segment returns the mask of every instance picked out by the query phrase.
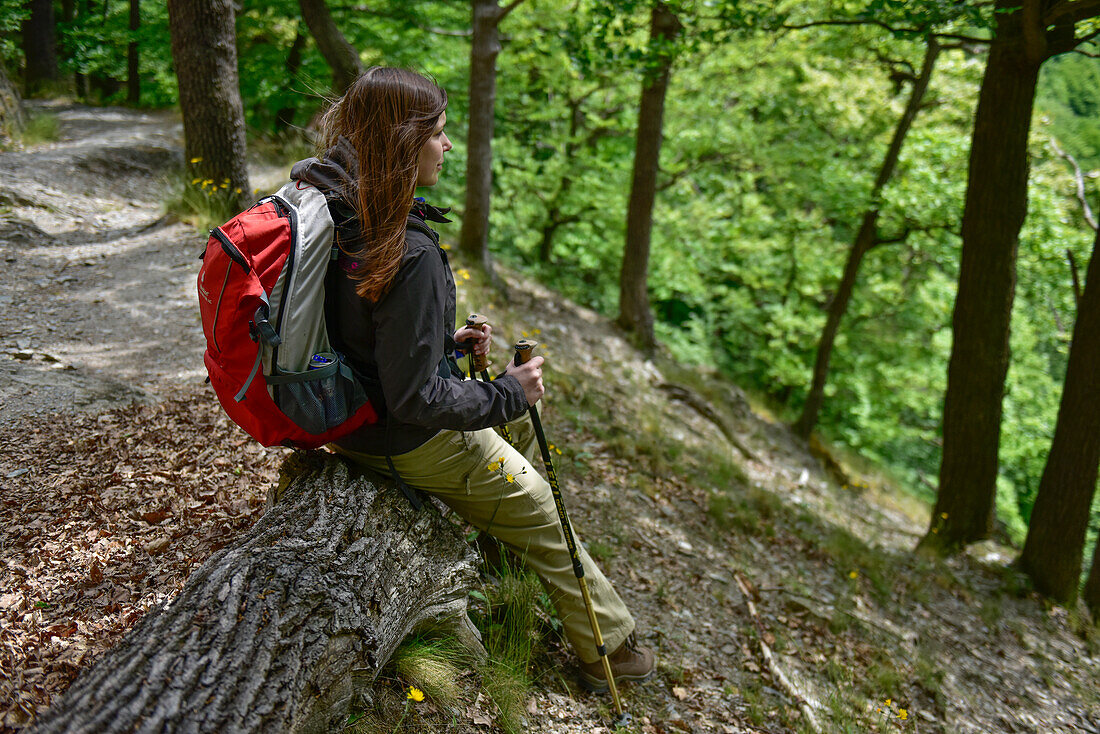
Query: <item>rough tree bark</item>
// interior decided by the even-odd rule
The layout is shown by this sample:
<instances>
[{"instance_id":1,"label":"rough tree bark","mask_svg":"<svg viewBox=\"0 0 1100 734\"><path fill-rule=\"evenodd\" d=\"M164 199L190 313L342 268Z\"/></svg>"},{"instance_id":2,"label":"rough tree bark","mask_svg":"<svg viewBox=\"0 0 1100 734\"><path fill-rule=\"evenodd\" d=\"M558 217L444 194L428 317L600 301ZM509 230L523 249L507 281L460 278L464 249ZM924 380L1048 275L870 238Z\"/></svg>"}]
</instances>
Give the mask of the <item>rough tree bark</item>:
<instances>
[{"instance_id":1,"label":"rough tree bark","mask_svg":"<svg viewBox=\"0 0 1100 734\"><path fill-rule=\"evenodd\" d=\"M1017 0L997 0L998 24L991 45L976 112L962 225L963 244L958 288L953 317L953 340L943 418L943 445L938 494L931 526L921 544L951 550L989 536L992 529L1003 393L1009 358L1009 323L1014 293L1018 235L1027 210L1028 137L1039 67L1046 54L1030 45Z\"/></svg>"},{"instance_id":2,"label":"rough tree bark","mask_svg":"<svg viewBox=\"0 0 1100 734\"><path fill-rule=\"evenodd\" d=\"M136 38L132 38L128 45L127 62L127 84L128 88L127 99L128 103L137 106L140 102L139 46ZM140 29L140 0L130 0L129 21L129 30L135 34Z\"/></svg>"},{"instance_id":3,"label":"rough tree bark","mask_svg":"<svg viewBox=\"0 0 1100 734\"><path fill-rule=\"evenodd\" d=\"M1025 0L996 0L997 25L991 44L975 118L962 227L963 244L953 322L953 340L943 418L943 445L938 494L930 527L920 544L924 547L949 552L990 535L995 501L1002 399L1009 358L1009 323L1015 287L1015 271L1019 231L1027 212L1028 139L1039 67L1046 58L1069 51L1095 33L1083 23L1084 37L1076 37L1077 25L1100 14L1100 0L1082 0L1073 3Z\"/></svg>"},{"instance_id":4,"label":"rough tree bark","mask_svg":"<svg viewBox=\"0 0 1100 734\"><path fill-rule=\"evenodd\" d=\"M1038 591L1060 602L1070 603L1077 597L1090 511L1100 465L1100 374L1100 234L1098 230L1087 272L1085 287L1080 299L1068 359L1067 370L1053 440L1030 519L1027 537L1019 561L1020 567L1032 580Z\"/></svg>"},{"instance_id":5,"label":"rough tree bark","mask_svg":"<svg viewBox=\"0 0 1100 734\"><path fill-rule=\"evenodd\" d=\"M22 48L25 60L24 89L25 96L31 96L38 92L47 83L57 81L59 77L59 71L56 48L53 0L28 0L25 4L31 11L29 17L22 23Z\"/></svg>"},{"instance_id":6,"label":"rough tree bark","mask_svg":"<svg viewBox=\"0 0 1100 734\"><path fill-rule=\"evenodd\" d=\"M469 97L470 102L467 138L466 194L458 247L492 277L492 266L488 248L488 240L492 179L492 142L495 126L496 60L501 49L499 27L504 18L525 0L514 0L504 7L499 6L497 0L472 0L472 39L470 61Z\"/></svg>"},{"instance_id":7,"label":"rough tree bark","mask_svg":"<svg viewBox=\"0 0 1100 734\"><path fill-rule=\"evenodd\" d=\"M302 16L321 53L333 74L333 92L337 95L343 95L346 90L364 71L357 51L346 39L337 26L324 0L298 0Z\"/></svg>"},{"instance_id":8,"label":"rough tree bark","mask_svg":"<svg viewBox=\"0 0 1100 734\"><path fill-rule=\"evenodd\" d=\"M205 194L220 197L230 210L244 208L251 199L246 163L246 144L243 108L240 95L237 63L234 8L231 0L168 0L169 23L173 58L177 76L185 139L185 156L190 181L199 181L193 187ZM219 187L215 193L208 190L212 187Z\"/></svg>"},{"instance_id":9,"label":"rough tree bark","mask_svg":"<svg viewBox=\"0 0 1100 734\"><path fill-rule=\"evenodd\" d=\"M417 513L396 489L379 490L367 477L351 473L343 459L320 452L291 456L283 467L285 491L245 538L213 556L191 576L178 597L146 615L134 630L73 683L33 727L34 734L151 731L260 732L339 732L354 708L369 704L371 683L406 634L421 627L449 627L477 651L481 648L466 616L466 594L477 578L476 555L457 528L428 506Z\"/></svg>"},{"instance_id":10,"label":"rough tree bark","mask_svg":"<svg viewBox=\"0 0 1100 734\"><path fill-rule=\"evenodd\" d=\"M881 194L896 169L905 138L922 105L941 46L933 35L927 39L926 50L920 72L915 79L904 111L898 123L870 193L870 206L863 214L860 227L852 244L838 288L827 309L827 318L818 345L811 386L800 416L791 429L802 438L808 438L816 425L823 400L831 355L840 324L852 296L863 257L877 245L882 243L877 229Z\"/></svg>"},{"instance_id":11,"label":"rough tree bark","mask_svg":"<svg viewBox=\"0 0 1100 734\"><path fill-rule=\"evenodd\" d=\"M651 9L650 45L655 51L655 67L646 74L639 106L637 135L632 182L628 205L625 246L620 276L620 303L617 323L635 336L640 347L650 352L656 345L647 282L654 206L662 136L664 104L670 79L673 59L672 45L682 29L679 19L663 2L657 1Z\"/></svg>"}]
</instances>

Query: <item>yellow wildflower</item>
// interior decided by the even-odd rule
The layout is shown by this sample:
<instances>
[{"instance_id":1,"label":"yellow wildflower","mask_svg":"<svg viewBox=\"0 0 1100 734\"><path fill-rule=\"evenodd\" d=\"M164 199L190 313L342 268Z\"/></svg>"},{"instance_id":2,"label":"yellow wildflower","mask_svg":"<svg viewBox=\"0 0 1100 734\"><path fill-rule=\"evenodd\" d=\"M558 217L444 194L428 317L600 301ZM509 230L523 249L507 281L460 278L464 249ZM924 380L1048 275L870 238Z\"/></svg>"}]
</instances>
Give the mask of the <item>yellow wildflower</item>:
<instances>
[{"instance_id":1,"label":"yellow wildflower","mask_svg":"<svg viewBox=\"0 0 1100 734\"><path fill-rule=\"evenodd\" d=\"M190 159L190 164L195 164L201 162L203 159L200 157L195 157Z\"/></svg>"},{"instance_id":2,"label":"yellow wildflower","mask_svg":"<svg viewBox=\"0 0 1100 734\"><path fill-rule=\"evenodd\" d=\"M415 687L410 686L407 696L408 699L411 699L416 702L420 702L424 700L425 695L423 691Z\"/></svg>"},{"instance_id":3,"label":"yellow wildflower","mask_svg":"<svg viewBox=\"0 0 1100 734\"><path fill-rule=\"evenodd\" d=\"M948 513L944 512L940 514L941 519L946 520L948 517Z\"/></svg>"},{"instance_id":4,"label":"yellow wildflower","mask_svg":"<svg viewBox=\"0 0 1100 734\"><path fill-rule=\"evenodd\" d=\"M888 698L887 698L884 703L888 707L892 705L892 699Z\"/></svg>"},{"instance_id":5,"label":"yellow wildflower","mask_svg":"<svg viewBox=\"0 0 1100 734\"><path fill-rule=\"evenodd\" d=\"M907 720L908 716L908 714L907 710L902 708L903 709L899 709L898 714L898 718L902 719L903 720Z\"/></svg>"},{"instance_id":6,"label":"yellow wildflower","mask_svg":"<svg viewBox=\"0 0 1100 734\"><path fill-rule=\"evenodd\" d=\"M510 473L506 473L505 475L505 479L507 483L514 483L515 479L514 475Z\"/></svg>"},{"instance_id":7,"label":"yellow wildflower","mask_svg":"<svg viewBox=\"0 0 1100 734\"><path fill-rule=\"evenodd\" d=\"M491 462L486 466L490 472L497 472L500 467L500 462Z\"/></svg>"},{"instance_id":8,"label":"yellow wildflower","mask_svg":"<svg viewBox=\"0 0 1100 734\"><path fill-rule=\"evenodd\" d=\"M856 579L860 576L859 575L858 571L854 570L850 571L849 576L852 579ZM887 701L887 705L889 705L889 701Z\"/></svg>"}]
</instances>

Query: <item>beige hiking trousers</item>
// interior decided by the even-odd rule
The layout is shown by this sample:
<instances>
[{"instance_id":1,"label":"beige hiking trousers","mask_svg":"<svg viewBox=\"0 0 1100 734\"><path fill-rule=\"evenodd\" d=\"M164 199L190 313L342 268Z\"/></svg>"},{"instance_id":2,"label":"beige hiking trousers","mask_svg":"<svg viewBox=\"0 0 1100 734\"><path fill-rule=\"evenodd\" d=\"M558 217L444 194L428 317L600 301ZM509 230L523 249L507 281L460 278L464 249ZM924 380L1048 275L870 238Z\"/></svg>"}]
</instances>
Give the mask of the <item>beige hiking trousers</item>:
<instances>
[{"instance_id":1,"label":"beige hiking trousers","mask_svg":"<svg viewBox=\"0 0 1100 734\"><path fill-rule=\"evenodd\" d=\"M532 465L539 452L528 416L508 424L518 451L491 429L469 432L444 430L418 448L391 458L398 472L408 485L435 495L468 522L498 539L540 577L564 626L565 632L581 662L591 663L598 660L594 637L560 524L550 487ZM577 544L591 598L608 654L616 650L634 629L635 621L614 589L577 539ZM389 475L385 457L350 451L332 446L339 454L380 473Z\"/></svg>"}]
</instances>

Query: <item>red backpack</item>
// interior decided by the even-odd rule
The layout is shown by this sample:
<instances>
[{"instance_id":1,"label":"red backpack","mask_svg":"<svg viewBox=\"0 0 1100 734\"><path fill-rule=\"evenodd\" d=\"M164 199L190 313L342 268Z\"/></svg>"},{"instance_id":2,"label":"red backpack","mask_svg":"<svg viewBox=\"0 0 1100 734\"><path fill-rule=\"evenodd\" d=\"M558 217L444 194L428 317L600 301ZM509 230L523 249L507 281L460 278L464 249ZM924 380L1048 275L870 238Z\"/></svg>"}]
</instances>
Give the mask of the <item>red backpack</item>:
<instances>
[{"instance_id":1,"label":"red backpack","mask_svg":"<svg viewBox=\"0 0 1100 734\"><path fill-rule=\"evenodd\" d=\"M352 369L329 343L325 317L325 279L337 251L333 241L333 223L324 194L311 185L293 181L211 232L198 278L199 307L207 346L204 357L211 384L230 418L262 444L313 449L378 420L378 414Z\"/></svg>"}]
</instances>

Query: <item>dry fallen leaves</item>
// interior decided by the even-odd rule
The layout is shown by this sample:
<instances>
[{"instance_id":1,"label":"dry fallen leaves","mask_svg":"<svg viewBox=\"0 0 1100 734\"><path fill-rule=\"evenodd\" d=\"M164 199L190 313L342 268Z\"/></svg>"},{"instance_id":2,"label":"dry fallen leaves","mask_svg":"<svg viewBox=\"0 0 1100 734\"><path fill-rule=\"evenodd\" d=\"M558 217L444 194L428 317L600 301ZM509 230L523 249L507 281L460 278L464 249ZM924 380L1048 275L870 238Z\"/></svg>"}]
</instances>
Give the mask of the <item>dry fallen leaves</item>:
<instances>
[{"instance_id":1,"label":"dry fallen leaves","mask_svg":"<svg viewBox=\"0 0 1100 734\"><path fill-rule=\"evenodd\" d=\"M100 415L58 415L45 420L27 418L0 429L0 476L6 477L0 509L0 590L0 732L26 725L86 667L130 629L150 607L174 596L194 568L250 526L258 516L285 450L262 448L227 420L209 390L197 387L166 403L119 408Z\"/></svg>"}]
</instances>

